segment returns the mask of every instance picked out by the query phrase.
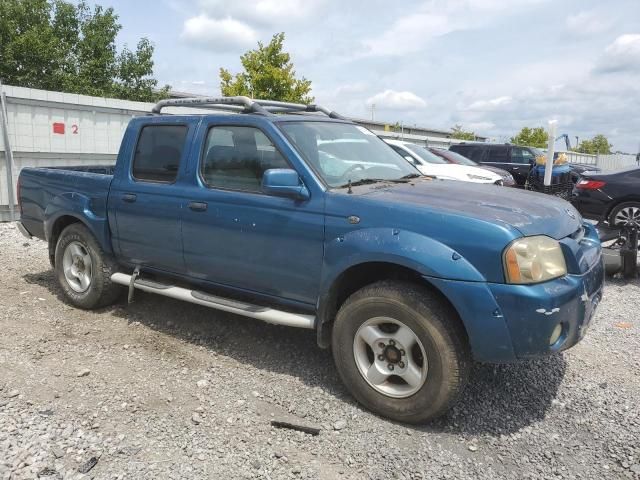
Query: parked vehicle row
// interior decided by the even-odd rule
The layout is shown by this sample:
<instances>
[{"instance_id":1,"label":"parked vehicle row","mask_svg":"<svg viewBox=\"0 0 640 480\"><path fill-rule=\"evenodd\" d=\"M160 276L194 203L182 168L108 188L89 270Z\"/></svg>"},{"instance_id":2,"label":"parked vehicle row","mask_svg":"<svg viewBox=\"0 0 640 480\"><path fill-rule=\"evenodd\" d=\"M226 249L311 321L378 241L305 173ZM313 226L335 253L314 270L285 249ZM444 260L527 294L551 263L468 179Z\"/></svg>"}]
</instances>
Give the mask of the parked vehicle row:
<instances>
[{"instance_id":1,"label":"parked vehicle row","mask_svg":"<svg viewBox=\"0 0 640 480\"><path fill-rule=\"evenodd\" d=\"M507 144L485 143L464 143L451 145L449 151L457 153L476 162L482 166L489 166L499 168L508 171L513 177L518 186L525 187L531 168L535 163L536 158L545 155L542 150L532 147ZM576 183L581 174L588 171L600 171L596 166L571 164L571 182Z\"/></svg>"},{"instance_id":2,"label":"parked vehicle row","mask_svg":"<svg viewBox=\"0 0 640 480\"><path fill-rule=\"evenodd\" d=\"M336 367L346 387L367 409L395 420L416 423L442 415L459 397L469 376L472 361L501 363L547 355L572 347L584 337L602 294L604 275L598 234L567 201L516 189L428 179L375 134L322 107L229 97L161 100L151 115L132 119L124 135L115 169L23 168L19 178L20 231L48 242L50 260L67 302L89 310L114 303L124 289L141 290L280 325L314 329L319 347L331 348ZM161 115L164 106L186 106L241 110L242 114ZM475 176L476 166L433 163ZM492 172L477 169L492 182Z\"/></svg>"}]
</instances>

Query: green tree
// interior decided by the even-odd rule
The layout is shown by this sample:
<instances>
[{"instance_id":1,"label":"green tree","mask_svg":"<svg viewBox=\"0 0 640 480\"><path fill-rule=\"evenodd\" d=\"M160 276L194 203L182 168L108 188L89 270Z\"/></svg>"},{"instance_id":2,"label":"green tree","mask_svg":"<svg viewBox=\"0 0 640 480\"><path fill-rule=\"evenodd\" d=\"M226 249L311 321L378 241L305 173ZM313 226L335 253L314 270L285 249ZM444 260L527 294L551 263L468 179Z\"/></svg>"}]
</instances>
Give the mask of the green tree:
<instances>
[{"instance_id":1,"label":"green tree","mask_svg":"<svg viewBox=\"0 0 640 480\"><path fill-rule=\"evenodd\" d=\"M247 51L240 58L244 71L233 75L226 69L220 67L220 86L222 94L226 96L232 96L241 95L259 99L265 99L308 104L315 99L309 95L311 90L311 81L304 78L297 79L289 54L283 51L284 33L279 33L274 35L270 42L266 45L259 41L257 49Z\"/></svg>"},{"instance_id":2,"label":"green tree","mask_svg":"<svg viewBox=\"0 0 640 480\"><path fill-rule=\"evenodd\" d=\"M548 132L542 127L534 127L536 128L523 127L518 134L510 139L511 143L518 145L520 145L540 148L544 148L548 146Z\"/></svg>"},{"instance_id":3,"label":"green tree","mask_svg":"<svg viewBox=\"0 0 640 480\"><path fill-rule=\"evenodd\" d=\"M463 140L469 140L471 141L476 140L476 136L474 132L470 131L465 131L462 126L463 125L457 124L451 129L452 131L451 138Z\"/></svg>"},{"instance_id":4,"label":"green tree","mask_svg":"<svg viewBox=\"0 0 640 480\"><path fill-rule=\"evenodd\" d=\"M131 100L154 101L167 95L167 88L157 91L157 82L153 77L153 45L144 37L138 44L136 51L132 52L126 47L118 54L115 41L121 26L114 10L97 5L92 9L83 1L77 4L64 0L0 0L0 78L6 83L20 86L99 96L112 96Z\"/></svg>"},{"instance_id":5,"label":"green tree","mask_svg":"<svg viewBox=\"0 0 640 480\"><path fill-rule=\"evenodd\" d=\"M610 154L612 146L608 141L608 139L603 134L598 134L591 139L582 140L577 147L575 151L582 153L593 154Z\"/></svg>"}]
</instances>

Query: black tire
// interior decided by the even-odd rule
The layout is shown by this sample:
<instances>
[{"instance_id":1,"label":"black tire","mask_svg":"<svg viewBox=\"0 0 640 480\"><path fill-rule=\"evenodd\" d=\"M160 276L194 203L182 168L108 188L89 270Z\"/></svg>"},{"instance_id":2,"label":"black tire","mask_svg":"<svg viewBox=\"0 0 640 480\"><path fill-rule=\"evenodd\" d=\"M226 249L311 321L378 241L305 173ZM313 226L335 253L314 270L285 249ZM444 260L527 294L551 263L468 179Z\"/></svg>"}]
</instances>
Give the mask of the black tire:
<instances>
[{"instance_id":1,"label":"black tire","mask_svg":"<svg viewBox=\"0 0 640 480\"><path fill-rule=\"evenodd\" d=\"M640 202L634 201L629 202L624 202L620 204L615 206L611 211L609 215L608 220L610 227L615 228L619 228L625 225L624 224L616 221L616 217L621 211L629 209L638 209L640 213ZM636 216L636 226L640 227L640 217Z\"/></svg>"},{"instance_id":2,"label":"black tire","mask_svg":"<svg viewBox=\"0 0 640 480\"><path fill-rule=\"evenodd\" d=\"M104 252L95 238L85 226L79 223L75 223L68 226L61 232L55 250L55 268L56 276L67 300L71 305L84 309L96 309L115 303L122 291L122 287L111 282L111 275L117 271L116 264L112 257ZM74 290L65 276L63 262L63 258L66 248L73 242L81 245L91 258L92 265L89 285L86 291L80 292Z\"/></svg>"},{"instance_id":3,"label":"black tire","mask_svg":"<svg viewBox=\"0 0 640 480\"><path fill-rule=\"evenodd\" d=\"M338 311L332 333L332 351L338 371L345 385L359 402L374 413L397 421L409 423L422 423L444 414L458 399L466 384L471 363L468 344L465 333L456 312L428 288L408 282L384 281L363 288L349 297ZM428 366L426 379L418 391L406 398L395 398L384 394L373 388L360 372L356 363L354 348L355 335L362 324L373 317L388 317L398 320L410 328L423 345L427 356Z\"/></svg>"}]
</instances>

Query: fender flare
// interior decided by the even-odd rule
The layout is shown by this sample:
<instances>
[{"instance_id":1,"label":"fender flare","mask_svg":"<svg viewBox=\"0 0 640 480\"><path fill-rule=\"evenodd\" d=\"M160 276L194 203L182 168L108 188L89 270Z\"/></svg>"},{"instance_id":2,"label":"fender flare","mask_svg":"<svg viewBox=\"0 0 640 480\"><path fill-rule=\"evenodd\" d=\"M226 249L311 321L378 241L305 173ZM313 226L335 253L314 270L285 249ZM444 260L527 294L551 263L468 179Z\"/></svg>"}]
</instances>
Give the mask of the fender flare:
<instances>
[{"instance_id":1,"label":"fender flare","mask_svg":"<svg viewBox=\"0 0 640 480\"><path fill-rule=\"evenodd\" d=\"M317 308L317 320L316 325L319 344L325 347L327 343L326 330L323 326L328 325L333 319L334 312L333 304L335 297L334 287L345 272L354 267L369 263L385 263L400 266L414 271L421 276L471 282L486 282L485 277L467 260L458 252L435 239L410 231L388 228L375 228L355 230L335 238L325 243L325 256Z\"/></svg>"},{"instance_id":2,"label":"fender flare","mask_svg":"<svg viewBox=\"0 0 640 480\"><path fill-rule=\"evenodd\" d=\"M75 218L86 227L87 227L97 240L104 251L111 254L113 253L110 240L110 233L107 216L96 213L93 207L91 198L81 194L72 192L66 192L55 197L50 201L45 210L44 215L44 223L45 235L48 242L51 241L55 224L61 217L68 216ZM106 213L106 208L102 208Z\"/></svg>"}]
</instances>

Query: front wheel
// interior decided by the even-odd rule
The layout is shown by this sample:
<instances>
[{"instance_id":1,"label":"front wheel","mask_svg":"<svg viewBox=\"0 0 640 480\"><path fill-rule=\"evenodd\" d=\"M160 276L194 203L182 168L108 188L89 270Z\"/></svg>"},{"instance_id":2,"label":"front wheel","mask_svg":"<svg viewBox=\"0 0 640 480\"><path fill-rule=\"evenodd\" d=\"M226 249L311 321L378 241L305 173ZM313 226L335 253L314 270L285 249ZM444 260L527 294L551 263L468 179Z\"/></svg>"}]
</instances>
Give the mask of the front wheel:
<instances>
[{"instance_id":1,"label":"front wheel","mask_svg":"<svg viewBox=\"0 0 640 480\"><path fill-rule=\"evenodd\" d=\"M352 295L343 305L337 315L332 334L332 346L335 363L343 382L359 402L374 412L394 420L410 423L421 423L443 414L458 398L466 383L470 362L470 356L465 334L456 313L432 292L422 286L403 282L380 282L364 288Z\"/></svg>"},{"instance_id":2,"label":"front wheel","mask_svg":"<svg viewBox=\"0 0 640 480\"><path fill-rule=\"evenodd\" d=\"M55 250L55 269L57 278L67 300L74 306L85 309L99 308L114 303L122 290L120 286L112 283L110 277L116 270L116 265L113 259L103 251L99 244L89 230L83 224L75 223L65 228L60 235Z\"/></svg>"}]
</instances>

